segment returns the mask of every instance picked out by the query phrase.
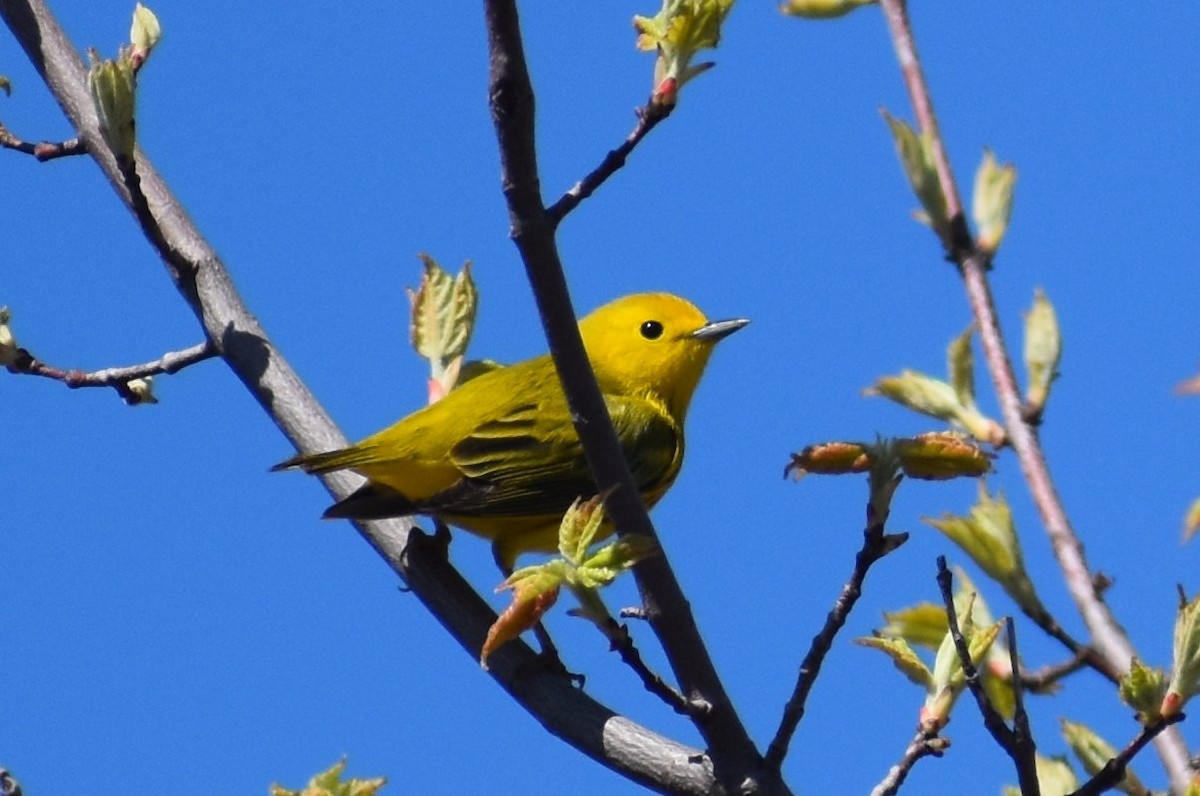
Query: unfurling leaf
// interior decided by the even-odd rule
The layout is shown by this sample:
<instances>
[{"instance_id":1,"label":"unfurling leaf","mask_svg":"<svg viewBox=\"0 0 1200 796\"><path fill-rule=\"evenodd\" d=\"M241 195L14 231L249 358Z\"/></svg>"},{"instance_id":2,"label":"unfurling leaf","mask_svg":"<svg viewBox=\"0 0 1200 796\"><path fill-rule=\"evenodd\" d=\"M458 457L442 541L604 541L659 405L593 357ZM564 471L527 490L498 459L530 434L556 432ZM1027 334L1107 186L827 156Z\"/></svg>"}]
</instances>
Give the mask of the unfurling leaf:
<instances>
[{"instance_id":1,"label":"unfurling leaf","mask_svg":"<svg viewBox=\"0 0 1200 796\"><path fill-rule=\"evenodd\" d=\"M270 796L374 796L388 781L383 777L367 780L354 778L341 780L346 766L346 759L344 758L329 769L314 776L303 790L293 791L274 783L270 788Z\"/></svg>"},{"instance_id":2,"label":"unfurling leaf","mask_svg":"<svg viewBox=\"0 0 1200 796\"><path fill-rule=\"evenodd\" d=\"M876 636L856 638L855 643L865 647L877 649L887 654L897 668L910 682L927 689L932 688L933 678L933 673L903 638L884 638Z\"/></svg>"},{"instance_id":3,"label":"unfurling leaf","mask_svg":"<svg viewBox=\"0 0 1200 796\"><path fill-rule=\"evenodd\" d=\"M1062 735L1089 777L1098 774L1118 753L1116 749L1086 725L1061 719ZM1125 776L1117 789L1131 796L1140 796L1149 792L1130 768L1126 768Z\"/></svg>"},{"instance_id":4,"label":"unfurling leaf","mask_svg":"<svg viewBox=\"0 0 1200 796\"><path fill-rule=\"evenodd\" d=\"M966 686L965 672L951 635L948 631L938 649L933 670L933 682L922 709L919 722L923 729L928 732L938 731L949 721L952 708L958 697ZM997 622L985 627L978 627L973 618L974 599L972 594L959 618L960 630L967 643L970 658L977 668L982 668L982 663L999 633L1001 623Z\"/></svg>"},{"instance_id":5,"label":"unfurling leaf","mask_svg":"<svg viewBox=\"0 0 1200 796\"><path fill-rule=\"evenodd\" d=\"M1175 385L1175 394L1180 395L1195 395L1200 394L1200 374Z\"/></svg>"},{"instance_id":6,"label":"unfurling leaf","mask_svg":"<svg viewBox=\"0 0 1200 796\"><path fill-rule=\"evenodd\" d=\"M719 42L721 27L733 4L733 0L663 0L662 8L654 17L634 16L633 25L638 34L637 45L641 50L657 52L652 103L672 107L677 101L679 92L688 81L714 65L710 62L692 65L691 61L700 50L716 48Z\"/></svg>"},{"instance_id":7,"label":"unfurling leaf","mask_svg":"<svg viewBox=\"0 0 1200 796\"><path fill-rule=\"evenodd\" d=\"M11 314L7 306L0 306L0 366L8 367L17 363L21 356L21 350L12 332L10 325Z\"/></svg>"},{"instance_id":8,"label":"unfurling leaf","mask_svg":"<svg viewBox=\"0 0 1200 796\"><path fill-rule=\"evenodd\" d=\"M1180 591L1180 601L1173 634L1173 671L1161 708L1162 715L1168 717L1181 712L1188 701L1200 691L1200 593L1189 602Z\"/></svg>"},{"instance_id":9,"label":"unfurling leaf","mask_svg":"<svg viewBox=\"0 0 1200 796\"><path fill-rule=\"evenodd\" d=\"M1037 615L1043 608L1026 570L1010 507L1000 492L993 498L988 494L985 484L979 485L979 498L967 516L944 515L939 519L924 518L926 522L950 538L1026 612Z\"/></svg>"},{"instance_id":10,"label":"unfurling leaf","mask_svg":"<svg viewBox=\"0 0 1200 796\"><path fill-rule=\"evenodd\" d=\"M950 239L950 227L947 215L945 195L942 190L933 155L933 138L927 134L918 135L907 123L890 115L885 109L882 113L895 140L897 151L907 178L923 209L918 219L928 224L944 242Z\"/></svg>"},{"instance_id":11,"label":"unfurling leaf","mask_svg":"<svg viewBox=\"0 0 1200 796\"><path fill-rule=\"evenodd\" d=\"M787 15L810 19L828 19L841 17L860 7L878 2L875 0L788 0L780 6L781 12Z\"/></svg>"},{"instance_id":12,"label":"unfurling leaf","mask_svg":"<svg viewBox=\"0 0 1200 796\"><path fill-rule=\"evenodd\" d=\"M1184 542L1190 541L1200 528L1200 498L1197 498L1190 506L1184 518L1183 537ZM0 339L0 347L3 343L1 337Z\"/></svg>"},{"instance_id":13,"label":"unfurling leaf","mask_svg":"<svg viewBox=\"0 0 1200 796\"><path fill-rule=\"evenodd\" d=\"M882 396L920 413L953 423L965 430L977 439L995 445L1002 444L1005 434L999 424L982 414L972 406L963 405L954 387L946 382L912 370L904 370L897 376L881 377L863 393L868 396Z\"/></svg>"},{"instance_id":14,"label":"unfurling leaf","mask_svg":"<svg viewBox=\"0 0 1200 796\"><path fill-rule=\"evenodd\" d=\"M983 159L976 173L973 201L973 215L977 229L977 247L991 256L995 253L1003 239L1011 217L1013 190L1016 178L1016 169L1011 163L999 165L991 151L985 148Z\"/></svg>"},{"instance_id":15,"label":"unfurling leaf","mask_svg":"<svg viewBox=\"0 0 1200 796\"><path fill-rule=\"evenodd\" d=\"M1033 305L1025 317L1025 339L1024 354L1029 383L1027 388L1026 401L1027 410L1035 415L1040 415L1045 406L1052 382L1058 377L1058 367L1061 357L1061 338L1056 314L1052 305L1041 290L1036 290Z\"/></svg>"},{"instance_id":16,"label":"unfurling leaf","mask_svg":"<svg viewBox=\"0 0 1200 796\"><path fill-rule=\"evenodd\" d=\"M428 255L420 254L424 269L420 287L416 291L408 290L411 308L410 338L416 352L431 363L430 404L446 394L457 384L464 356L474 329L478 300L478 294L470 272L470 262L465 263L458 275L453 277Z\"/></svg>"},{"instance_id":17,"label":"unfurling leaf","mask_svg":"<svg viewBox=\"0 0 1200 796\"><path fill-rule=\"evenodd\" d=\"M973 324L950 344L947 351L948 369L951 384L959 402L962 406L971 409L975 408L974 364L973 360L972 337L974 329Z\"/></svg>"},{"instance_id":18,"label":"unfurling leaf","mask_svg":"<svg viewBox=\"0 0 1200 796\"><path fill-rule=\"evenodd\" d=\"M597 496L587 501L577 498L568 509L561 521L559 535L559 551L561 556L569 562L577 564L585 555L605 521L606 515L601 497Z\"/></svg>"},{"instance_id":19,"label":"unfurling leaf","mask_svg":"<svg viewBox=\"0 0 1200 796\"><path fill-rule=\"evenodd\" d=\"M1145 726L1153 724L1160 720L1162 704L1166 693L1166 677L1161 669L1143 664L1138 658L1134 657L1131 663L1131 670L1120 679L1118 690L1121 700L1136 711L1138 720Z\"/></svg>"},{"instance_id":20,"label":"unfurling leaf","mask_svg":"<svg viewBox=\"0 0 1200 796\"><path fill-rule=\"evenodd\" d=\"M939 647L948 629L948 622L944 607L930 602L925 602L912 607L883 613L887 624L877 632L882 637L903 639L909 643L935 650Z\"/></svg>"},{"instance_id":21,"label":"unfurling leaf","mask_svg":"<svg viewBox=\"0 0 1200 796\"><path fill-rule=\"evenodd\" d=\"M126 51L114 60L100 60L95 51L88 50L91 63L88 74L88 87L99 118L101 132L106 143L120 162L131 162L134 157L136 88L133 66Z\"/></svg>"},{"instance_id":22,"label":"unfurling leaf","mask_svg":"<svg viewBox=\"0 0 1200 796\"><path fill-rule=\"evenodd\" d=\"M524 632L534 627L557 600L564 577L562 562L556 560L541 565L522 568L508 577L498 590L509 589L513 590L513 601L491 626L481 650L480 665L486 671L488 667L487 660L493 652L505 643L517 638Z\"/></svg>"},{"instance_id":23,"label":"unfurling leaf","mask_svg":"<svg viewBox=\"0 0 1200 796\"><path fill-rule=\"evenodd\" d=\"M155 14L148 8L139 2L135 6L130 33L130 39L132 46L130 57L136 70L148 57L161 38L162 33L160 24Z\"/></svg>"}]
</instances>

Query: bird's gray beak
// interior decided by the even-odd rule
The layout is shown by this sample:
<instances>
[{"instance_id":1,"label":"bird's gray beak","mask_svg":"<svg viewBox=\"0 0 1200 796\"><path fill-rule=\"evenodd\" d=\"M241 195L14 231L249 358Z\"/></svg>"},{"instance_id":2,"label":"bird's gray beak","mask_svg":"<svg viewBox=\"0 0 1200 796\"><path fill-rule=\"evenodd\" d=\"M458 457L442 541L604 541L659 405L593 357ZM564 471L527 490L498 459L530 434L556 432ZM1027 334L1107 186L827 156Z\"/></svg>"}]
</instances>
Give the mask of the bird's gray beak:
<instances>
[{"instance_id":1,"label":"bird's gray beak","mask_svg":"<svg viewBox=\"0 0 1200 796\"><path fill-rule=\"evenodd\" d=\"M691 335L695 339L715 342L724 338L750 323L749 319L743 318L711 322L694 331Z\"/></svg>"}]
</instances>

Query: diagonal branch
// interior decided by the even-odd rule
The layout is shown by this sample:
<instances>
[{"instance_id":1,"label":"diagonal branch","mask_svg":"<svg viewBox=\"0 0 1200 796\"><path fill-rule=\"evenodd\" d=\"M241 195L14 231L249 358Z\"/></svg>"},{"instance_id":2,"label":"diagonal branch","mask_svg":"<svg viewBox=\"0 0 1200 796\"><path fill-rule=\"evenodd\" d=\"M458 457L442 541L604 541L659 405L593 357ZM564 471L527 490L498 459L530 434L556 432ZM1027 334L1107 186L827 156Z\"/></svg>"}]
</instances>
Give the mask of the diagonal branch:
<instances>
[{"instance_id":1,"label":"diagonal branch","mask_svg":"<svg viewBox=\"0 0 1200 796\"><path fill-rule=\"evenodd\" d=\"M842 589L833 607L827 615L824 626L813 639L809 650L802 662L794 690L785 707L780 724L765 756L765 766L778 772L787 753L790 742L804 714L807 697L819 674L823 661L832 647L837 634L845 624L862 593L862 587L869 569L874 563L902 545L908 538L908 534L885 535L884 529L885 516L875 516L869 511L869 524L863 533L864 539L862 547L856 555L854 570ZM926 751L919 756L930 753Z\"/></svg>"},{"instance_id":2,"label":"diagonal branch","mask_svg":"<svg viewBox=\"0 0 1200 796\"><path fill-rule=\"evenodd\" d=\"M943 241L949 256L959 267L1007 432L1069 590L1093 640L1093 647L1109 662L1110 671L1127 672L1135 652L1129 638L1106 603L1087 562L1082 543L1069 520L1053 480L1036 430L1023 414L1023 404L987 278L991 260L976 247L968 229L956 183L943 144L907 14L906 0L880 0L903 76L921 132L931 138L939 181L946 203L951 239ZM1188 748L1178 732L1170 728L1156 739L1156 748L1176 790L1183 791L1189 781Z\"/></svg>"},{"instance_id":3,"label":"diagonal branch","mask_svg":"<svg viewBox=\"0 0 1200 796\"><path fill-rule=\"evenodd\" d=\"M285 435L301 450L328 450L344 446L346 440L244 304L222 262L141 150L135 154L137 178L149 212L136 217L154 227L143 230L164 262L171 278L216 350ZM652 732L619 715L574 687L568 678L552 674L537 664L535 654L523 643L509 643L491 659L489 674L548 730L596 760L633 781L661 791L692 794L720 793L710 768L692 763L704 754ZM475 661L496 614L432 545L408 544L417 537L410 521L399 519L355 524L358 531ZM121 200L134 212L124 176L104 143L86 83L86 71L77 51L42 0L0 0L0 15L27 54ZM360 476L335 472L321 478L333 497L341 499L362 483Z\"/></svg>"},{"instance_id":4,"label":"diagonal branch","mask_svg":"<svg viewBox=\"0 0 1200 796\"><path fill-rule=\"evenodd\" d=\"M646 135L660 122L666 119L674 108L672 104L650 102L636 110L638 120L633 130L622 144L607 154L600 164L547 209L546 213L552 224L556 225L582 202L590 196L610 177L625 165L627 158Z\"/></svg>"},{"instance_id":5,"label":"diagonal branch","mask_svg":"<svg viewBox=\"0 0 1200 796\"><path fill-rule=\"evenodd\" d=\"M515 0L484 0L490 55L489 97L500 150L503 190L509 206L511 233L523 259L556 366L599 494L612 491L606 503L619 533L657 537L621 450L582 344L555 239L555 223L548 215L542 200L535 148L534 95L525 59ZM762 759L734 709L701 638L689 606L664 554L640 561L634 569L648 620L659 638L685 697L706 701L712 708L697 724L719 781L733 791L760 777Z\"/></svg>"}]
</instances>

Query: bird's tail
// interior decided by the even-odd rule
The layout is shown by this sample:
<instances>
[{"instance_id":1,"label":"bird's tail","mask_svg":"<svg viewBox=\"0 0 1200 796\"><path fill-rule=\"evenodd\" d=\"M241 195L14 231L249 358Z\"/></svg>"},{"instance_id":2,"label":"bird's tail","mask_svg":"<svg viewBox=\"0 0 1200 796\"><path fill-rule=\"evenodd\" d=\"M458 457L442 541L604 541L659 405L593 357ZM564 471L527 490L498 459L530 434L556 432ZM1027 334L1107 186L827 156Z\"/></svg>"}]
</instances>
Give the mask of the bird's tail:
<instances>
[{"instance_id":1,"label":"bird's tail","mask_svg":"<svg viewBox=\"0 0 1200 796\"><path fill-rule=\"evenodd\" d=\"M370 520L412 515L419 512L417 507L413 502L398 491L380 484L369 482L344 499L329 507L323 514L323 518L328 519L344 518Z\"/></svg>"}]
</instances>

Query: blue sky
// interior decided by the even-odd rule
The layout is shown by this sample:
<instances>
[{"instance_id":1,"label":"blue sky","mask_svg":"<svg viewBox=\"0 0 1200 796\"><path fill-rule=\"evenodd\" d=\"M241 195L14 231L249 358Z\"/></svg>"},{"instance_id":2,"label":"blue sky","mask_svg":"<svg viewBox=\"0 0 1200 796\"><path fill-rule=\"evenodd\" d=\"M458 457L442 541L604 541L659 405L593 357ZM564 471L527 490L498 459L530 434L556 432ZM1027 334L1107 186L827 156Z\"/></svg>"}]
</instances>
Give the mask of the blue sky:
<instances>
[{"instance_id":1,"label":"blue sky","mask_svg":"<svg viewBox=\"0 0 1200 796\"><path fill-rule=\"evenodd\" d=\"M327 496L303 475L265 472L292 450L219 361L158 381L159 405L127 409L111 391L75 391L36 379L0 377L4 417L0 558L3 562L0 759L33 794L88 793L99 779L151 794L263 793L272 780L295 787L346 753L352 774L391 777L390 793L627 793L635 788L541 731L436 624L349 526L318 521ZM756 740L769 742L802 655L851 568L863 520L865 478L780 479L789 453L815 441L909 434L938 426L860 391L877 377L908 367L941 374L946 343L971 322L958 277L920 224L878 108L912 118L880 13L871 7L837 23L804 23L745 0L731 14L714 70L687 86L677 113L646 140L625 169L568 219L559 238L577 306L585 311L623 293L662 288L688 296L713 317L748 316L754 323L719 347L690 412L688 461L675 488L653 515L728 686ZM486 43L479 4L201 4L159 0L165 37L140 80L139 140L218 250L257 317L352 439L391 423L423 402L425 369L407 345L405 286L417 283L421 250L452 267L472 259L483 300L473 354L514 362L546 347L508 227L486 97ZM1195 548L1179 548L1180 516L1200 490L1199 402L1170 394L1197 366L1195 241L1200 10L1191 4L1121 4L1096 13L1057 3L915 3L914 24L952 160L966 195L983 146L1020 169L1013 222L991 278L1010 344L1019 353L1021 315L1041 286L1059 311L1066 352L1042 434L1058 484L1093 565L1116 579L1109 599L1147 660L1168 665L1176 582L1195 592ZM134 224L87 158L44 163L2 152L0 303L10 306L20 343L55 365L88 369L141 362L200 341L200 330ZM974 483L902 485L890 523L914 538L871 573L864 599L826 665L785 768L802 792L865 793L903 752L921 697L880 655L848 643L880 624L880 612L935 598L934 556L956 553L919 518L969 508ZM526 44L539 102L539 151L546 197L557 197L626 135L651 83L652 57L634 50L630 18L654 3L524 4ZM647 696L593 630L559 612L549 622L571 667L587 673L589 693L659 731L696 744L691 727ZM955 744L944 759L921 762L905 792L997 792L1011 770L965 702L947 731ZM1120 746L1136 731L1106 681L1083 673L1055 700L1033 700L1034 728L1044 752L1061 753L1057 717L1089 722ZM15 85L0 120L24 138L67 138L71 131L15 44L0 35L0 69ZM1042 595L1069 629L1082 636L1011 454L1002 454L989 484L1008 494ZM74 42L112 53L128 31L129 3L72 0L54 6ZM486 544L460 533L451 556L485 594L498 582ZM1031 666L1062 660L1063 653L1022 623L1021 647ZM1151 753L1136 768L1153 786L1164 784ZM996 588L983 585L994 612L1013 610ZM632 604L632 584L617 585L609 604ZM662 668L649 633L639 646Z\"/></svg>"}]
</instances>

